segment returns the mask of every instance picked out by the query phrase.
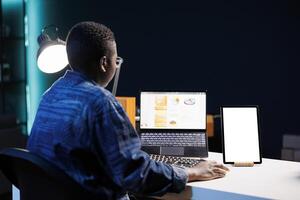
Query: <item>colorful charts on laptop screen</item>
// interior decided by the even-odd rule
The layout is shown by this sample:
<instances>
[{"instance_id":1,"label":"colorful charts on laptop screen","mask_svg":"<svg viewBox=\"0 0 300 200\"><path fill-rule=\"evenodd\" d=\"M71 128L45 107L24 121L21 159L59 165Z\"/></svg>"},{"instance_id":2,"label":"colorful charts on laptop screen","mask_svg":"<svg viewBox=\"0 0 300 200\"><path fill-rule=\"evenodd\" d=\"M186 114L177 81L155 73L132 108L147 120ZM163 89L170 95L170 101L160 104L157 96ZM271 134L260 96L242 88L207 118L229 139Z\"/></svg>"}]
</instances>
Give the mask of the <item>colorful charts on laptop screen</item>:
<instances>
[{"instance_id":1,"label":"colorful charts on laptop screen","mask_svg":"<svg viewBox=\"0 0 300 200\"><path fill-rule=\"evenodd\" d=\"M206 93L202 92L189 93L187 92L141 92L141 128L146 129L206 129Z\"/></svg>"}]
</instances>

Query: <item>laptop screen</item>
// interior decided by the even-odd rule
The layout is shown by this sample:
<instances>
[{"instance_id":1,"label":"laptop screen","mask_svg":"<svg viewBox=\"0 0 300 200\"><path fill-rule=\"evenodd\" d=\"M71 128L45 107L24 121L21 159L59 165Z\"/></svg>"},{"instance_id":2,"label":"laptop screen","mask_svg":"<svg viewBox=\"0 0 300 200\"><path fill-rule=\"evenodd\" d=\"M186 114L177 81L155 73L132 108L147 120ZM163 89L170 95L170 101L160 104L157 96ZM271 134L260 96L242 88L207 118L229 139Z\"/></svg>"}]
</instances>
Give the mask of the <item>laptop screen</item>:
<instances>
[{"instance_id":1,"label":"laptop screen","mask_svg":"<svg viewBox=\"0 0 300 200\"><path fill-rule=\"evenodd\" d=\"M143 129L193 129L206 130L206 92L141 92L140 117L140 128Z\"/></svg>"}]
</instances>

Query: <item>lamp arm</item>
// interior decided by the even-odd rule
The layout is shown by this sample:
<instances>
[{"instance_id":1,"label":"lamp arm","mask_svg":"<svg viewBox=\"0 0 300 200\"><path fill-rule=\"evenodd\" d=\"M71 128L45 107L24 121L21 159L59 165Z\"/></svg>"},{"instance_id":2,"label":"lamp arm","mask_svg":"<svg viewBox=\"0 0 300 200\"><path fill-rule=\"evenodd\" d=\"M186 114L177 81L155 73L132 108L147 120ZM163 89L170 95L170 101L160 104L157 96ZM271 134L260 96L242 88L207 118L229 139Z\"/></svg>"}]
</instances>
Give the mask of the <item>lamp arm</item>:
<instances>
[{"instance_id":1,"label":"lamp arm","mask_svg":"<svg viewBox=\"0 0 300 200\"><path fill-rule=\"evenodd\" d=\"M117 67L114 79L113 87L112 92L113 95L116 96L117 86L118 88L118 82L120 74L121 66Z\"/></svg>"}]
</instances>

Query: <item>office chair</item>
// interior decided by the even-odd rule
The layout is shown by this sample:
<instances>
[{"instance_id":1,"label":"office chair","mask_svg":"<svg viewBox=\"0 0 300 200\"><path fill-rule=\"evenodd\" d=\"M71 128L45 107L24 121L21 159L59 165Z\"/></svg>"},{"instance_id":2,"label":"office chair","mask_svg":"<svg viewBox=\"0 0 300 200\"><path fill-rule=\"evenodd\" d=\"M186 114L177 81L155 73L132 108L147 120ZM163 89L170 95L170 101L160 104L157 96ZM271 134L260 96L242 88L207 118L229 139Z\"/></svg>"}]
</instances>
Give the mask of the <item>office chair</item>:
<instances>
[{"instance_id":1,"label":"office chair","mask_svg":"<svg viewBox=\"0 0 300 200\"><path fill-rule=\"evenodd\" d=\"M22 134L22 130L19 124L17 124L17 119L15 115L7 114L0 114L0 150L6 148L16 147L19 148L24 148L26 145L28 136L26 136ZM11 192L11 185L9 181L5 177L1 171L0 172L0 195L6 194L10 192Z\"/></svg>"},{"instance_id":2,"label":"office chair","mask_svg":"<svg viewBox=\"0 0 300 200\"><path fill-rule=\"evenodd\" d=\"M85 190L78 184L61 170L44 159L28 151L23 149L13 148L6 148L0 152L0 169L3 173L11 182L14 185L20 190L20 199L23 200L80 200L97 199L94 195L90 193Z\"/></svg>"}]
</instances>

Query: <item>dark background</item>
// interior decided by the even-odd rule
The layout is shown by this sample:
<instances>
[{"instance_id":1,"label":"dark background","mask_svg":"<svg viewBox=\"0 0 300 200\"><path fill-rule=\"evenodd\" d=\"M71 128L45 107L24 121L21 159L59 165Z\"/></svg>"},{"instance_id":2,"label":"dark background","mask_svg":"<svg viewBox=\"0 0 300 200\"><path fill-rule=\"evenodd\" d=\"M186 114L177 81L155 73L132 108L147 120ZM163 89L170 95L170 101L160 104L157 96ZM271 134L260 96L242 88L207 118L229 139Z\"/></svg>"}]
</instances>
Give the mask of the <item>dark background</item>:
<instances>
[{"instance_id":1,"label":"dark background","mask_svg":"<svg viewBox=\"0 0 300 200\"><path fill-rule=\"evenodd\" d=\"M220 105L259 105L261 113L262 143L263 157L279 158L282 145L282 135L288 133L300 134L299 127L299 69L299 36L300 28L299 13L300 7L298 1L242 1L238 0L232 1L215 0L211 1L181 1L177 0L159 1L134 1L64 0L44 0L43 8L44 25L55 24L60 28L60 37L65 40L68 30L77 22L89 20L100 22L110 27L116 35L119 55L124 58L117 95L122 96L134 96L139 97L139 90L208 90L208 113L218 114ZM59 76L55 75L54 80Z\"/></svg>"}]
</instances>

